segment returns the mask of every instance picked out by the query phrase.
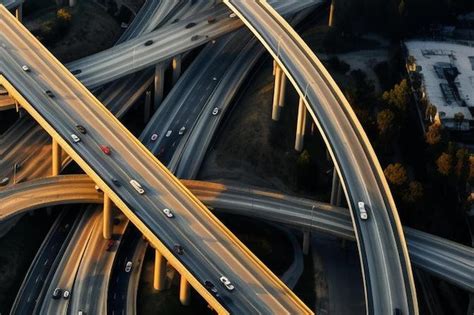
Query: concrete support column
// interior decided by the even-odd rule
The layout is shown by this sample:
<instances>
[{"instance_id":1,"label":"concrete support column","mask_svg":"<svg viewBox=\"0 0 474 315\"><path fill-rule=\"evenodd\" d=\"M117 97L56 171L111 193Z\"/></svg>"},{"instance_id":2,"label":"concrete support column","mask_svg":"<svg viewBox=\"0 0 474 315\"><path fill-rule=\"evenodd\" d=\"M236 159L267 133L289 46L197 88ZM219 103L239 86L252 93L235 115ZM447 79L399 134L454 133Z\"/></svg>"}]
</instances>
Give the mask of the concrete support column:
<instances>
[{"instance_id":1,"label":"concrete support column","mask_svg":"<svg viewBox=\"0 0 474 315\"><path fill-rule=\"evenodd\" d=\"M56 176L59 175L61 167L61 162L62 151L60 146L58 142L53 138L52 141L52 176Z\"/></svg>"},{"instance_id":2,"label":"concrete support column","mask_svg":"<svg viewBox=\"0 0 474 315\"><path fill-rule=\"evenodd\" d=\"M144 123L148 123L151 113L151 91L146 91L145 96L144 114Z\"/></svg>"},{"instance_id":3,"label":"concrete support column","mask_svg":"<svg viewBox=\"0 0 474 315\"><path fill-rule=\"evenodd\" d=\"M342 196L343 192L342 190L342 186L340 181L339 179L339 183L337 189L336 205L335 203L336 206L341 206Z\"/></svg>"},{"instance_id":4,"label":"concrete support column","mask_svg":"<svg viewBox=\"0 0 474 315\"><path fill-rule=\"evenodd\" d=\"M182 274L181 276L180 283L180 290L179 295L180 301L182 305L189 305L190 301L191 287L189 283Z\"/></svg>"},{"instance_id":5,"label":"concrete support column","mask_svg":"<svg viewBox=\"0 0 474 315\"><path fill-rule=\"evenodd\" d=\"M76 4L76 0L69 0L69 5L70 7L74 7Z\"/></svg>"},{"instance_id":6,"label":"concrete support column","mask_svg":"<svg viewBox=\"0 0 474 315\"><path fill-rule=\"evenodd\" d=\"M164 290L165 286L166 274L166 267L167 263L165 258L156 248L155 251L155 255L154 276L154 280L153 285L155 290L160 290L158 291Z\"/></svg>"},{"instance_id":7,"label":"concrete support column","mask_svg":"<svg viewBox=\"0 0 474 315\"><path fill-rule=\"evenodd\" d=\"M103 235L104 239L111 239L112 235L112 230L113 226L112 219L112 203L109 197L104 193L103 212Z\"/></svg>"},{"instance_id":8,"label":"concrete support column","mask_svg":"<svg viewBox=\"0 0 474 315\"><path fill-rule=\"evenodd\" d=\"M277 64L275 67L275 73L274 94L273 100L272 115L272 120L277 121L279 120L280 115L280 111L279 102L280 98L281 78L281 73L282 73L281 69Z\"/></svg>"},{"instance_id":9,"label":"concrete support column","mask_svg":"<svg viewBox=\"0 0 474 315\"><path fill-rule=\"evenodd\" d=\"M335 168L333 168L333 174L331 191L330 204L332 205L336 205L337 199L337 192L339 184L339 178Z\"/></svg>"},{"instance_id":10,"label":"concrete support column","mask_svg":"<svg viewBox=\"0 0 474 315\"><path fill-rule=\"evenodd\" d=\"M163 99L164 87L164 67L161 65L156 65L155 69L154 86L154 111L158 108L161 103Z\"/></svg>"},{"instance_id":11,"label":"concrete support column","mask_svg":"<svg viewBox=\"0 0 474 315\"><path fill-rule=\"evenodd\" d=\"M302 250L304 255L307 255L309 253L310 239L310 231L308 230L304 230L303 233L303 243Z\"/></svg>"},{"instance_id":12,"label":"concrete support column","mask_svg":"<svg viewBox=\"0 0 474 315\"><path fill-rule=\"evenodd\" d=\"M282 70L281 72L281 77L280 88L279 103L279 107L284 107L285 100L286 94L286 87L287 79L286 75Z\"/></svg>"},{"instance_id":13,"label":"concrete support column","mask_svg":"<svg viewBox=\"0 0 474 315\"><path fill-rule=\"evenodd\" d=\"M182 59L181 55L177 55L179 56L175 56L172 60L172 81L173 85L177 82L181 74L181 71Z\"/></svg>"},{"instance_id":14,"label":"concrete support column","mask_svg":"<svg viewBox=\"0 0 474 315\"><path fill-rule=\"evenodd\" d=\"M18 21L22 22L22 4L20 4L15 10L15 15L18 20Z\"/></svg>"},{"instance_id":15,"label":"concrete support column","mask_svg":"<svg viewBox=\"0 0 474 315\"><path fill-rule=\"evenodd\" d=\"M295 144L295 150L299 152L301 152L303 148L303 143L305 131L306 121L306 108L304 102L302 98L300 98L299 103L297 121L296 135Z\"/></svg>"},{"instance_id":16,"label":"concrete support column","mask_svg":"<svg viewBox=\"0 0 474 315\"><path fill-rule=\"evenodd\" d=\"M333 26L334 20L334 14L335 6L334 8L335 3L334 5L335 0L332 0L331 2L329 15L329 19L328 26L331 27Z\"/></svg>"}]
</instances>

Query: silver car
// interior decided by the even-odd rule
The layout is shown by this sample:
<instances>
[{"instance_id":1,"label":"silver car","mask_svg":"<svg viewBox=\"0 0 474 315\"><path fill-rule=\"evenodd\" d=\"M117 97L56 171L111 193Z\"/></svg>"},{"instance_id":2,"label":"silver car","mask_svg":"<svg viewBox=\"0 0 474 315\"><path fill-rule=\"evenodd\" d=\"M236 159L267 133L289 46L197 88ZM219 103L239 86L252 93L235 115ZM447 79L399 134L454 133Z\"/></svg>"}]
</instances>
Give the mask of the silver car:
<instances>
[{"instance_id":1,"label":"silver car","mask_svg":"<svg viewBox=\"0 0 474 315\"><path fill-rule=\"evenodd\" d=\"M220 279L221 283L228 289L226 290L232 291L236 288L234 286L225 276L221 276Z\"/></svg>"},{"instance_id":2,"label":"silver car","mask_svg":"<svg viewBox=\"0 0 474 315\"><path fill-rule=\"evenodd\" d=\"M142 195L145 192L141 185L135 180L133 179L129 181L132 186L138 193Z\"/></svg>"},{"instance_id":3,"label":"silver car","mask_svg":"<svg viewBox=\"0 0 474 315\"><path fill-rule=\"evenodd\" d=\"M77 143L81 141L81 139L75 134L71 134L71 139L72 137L73 142Z\"/></svg>"},{"instance_id":4,"label":"silver car","mask_svg":"<svg viewBox=\"0 0 474 315\"><path fill-rule=\"evenodd\" d=\"M360 214L360 218L363 220L367 220L368 219L368 215L364 202L360 202L362 201L358 202L358 206Z\"/></svg>"}]
</instances>

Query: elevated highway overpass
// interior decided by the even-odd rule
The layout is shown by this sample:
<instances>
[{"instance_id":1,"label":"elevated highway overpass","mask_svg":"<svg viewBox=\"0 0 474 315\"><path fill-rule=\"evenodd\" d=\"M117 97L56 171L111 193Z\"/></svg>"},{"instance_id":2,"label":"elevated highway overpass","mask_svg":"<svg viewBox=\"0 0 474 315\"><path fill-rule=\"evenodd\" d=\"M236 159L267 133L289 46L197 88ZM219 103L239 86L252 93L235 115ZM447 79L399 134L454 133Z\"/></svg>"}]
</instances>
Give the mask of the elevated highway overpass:
<instances>
[{"instance_id":1,"label":"elevated highway overpass","mask_svg":"<svg viewBox=\"0 0 474 315\"><path fill-rule=\"evenodd\" d=\"M181 180L187 188L206 205L220 211L272 221L294 227L313 230L333 235L340 238L354 241L355 237L350 215L347 209L337 207L321 202L287 195L272 191L267 191L243 186L188 180ZM96 191L92 180L85 175L62 175L27 182L8 187L0 191L0 204L4 205L0 211L0 221L8 219L20 213L47 206L71 203L103 203L102 193ZM434 275L469 291L474 293L474 284L471 277L474 272L474 249L439 237L410 228L404 227L411 260L414 265L427 271ZM25 199L24 195L31 196Z\"/></svg>"},{"instance_id":2,"label":"elevated highway overpass","mask_svg":"<svg viewBox=\"0 0 474 315\"><path fill-rule=\"evenodd\" d=\"M350 105L339 88L316 56L286 21L265 1L248 1L224 0L225 4L239 17L261 42L273 57L276 63L296 89L300 97L300 109L303 115L308 111L321 133L340 179L351 213L355 234L359 248L368 314L387 314L400 311L404 314L418 314L418 309L415 286L406 244L402 228L393 198L377 158L365 133ZM358 202L364 202L368 210L369 220L361 220L358 208Z\"/></svg>"},{"instance_id":3,"label":"elevated highway overpass","mask_svg":"<svg viewBox=\"0 0 474 315\"><path fill-rule=\"evenodd\" d=\"M220 313L235 312L313 313L275 276L176 179L119 123L67 69L58 62L4 7L0 5L0 49L2 58L0 62L0 82L8 91L40 124L100 187L107 195L131 220L147 238L204 298ZM221 273L227 275L240 288L232 293L223 292L219 301L203 287L204 280L218 278ZM77 144L70 139L76 124L82 124L88 131ZM127 182L132 178L140 182L147 192L142 197ZM178 259L170 249L178 241L186 250L186 254ZM109 145L112 149L112 156L105 155L97 148L100 143ZM172 220L166 219L161 210L166 207L172 208L176 217ZM31 71L26 73L20 67L28 61ZM111 176L121 182L121 186L113 186ZM47 97L46 90L52 91L54 97Z\"/></svg>"}]
</instances>

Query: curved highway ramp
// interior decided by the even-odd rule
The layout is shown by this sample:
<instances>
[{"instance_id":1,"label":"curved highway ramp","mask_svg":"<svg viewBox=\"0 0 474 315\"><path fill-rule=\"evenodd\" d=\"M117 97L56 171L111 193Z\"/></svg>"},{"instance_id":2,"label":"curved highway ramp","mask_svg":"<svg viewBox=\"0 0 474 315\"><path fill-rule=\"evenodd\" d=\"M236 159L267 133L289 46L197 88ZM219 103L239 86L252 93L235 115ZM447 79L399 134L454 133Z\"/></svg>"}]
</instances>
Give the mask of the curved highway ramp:
<instances>
[{"instance_id":1,"label":"curved highway ramp","mask_svg":"<svg viewBox=\"0 0 474 315\"><path fill-rule=\"evenodd\" d=\"M152 244L208 302L219 313L275 313L312 314L311 310L264 265L195 197L58 61L2 6L0 7L0 82L7 90L53 138L70 157L89 175L114 203L139 229ZM220 275L226 275L235 285L236 289L231 292L221 289L219 300L204 287L204 281L209 280L218 283ZM76 133L76 124L84 125L88 134L79 134L81 138L78 143L71 135ZM181 244L187 253L176 258L171 248L177 243ZM146 191L142 196L128 183L132 179L138 181ZM111 149L111 155L105 155L98 147L106 143ZM174 211L174 219L169 219L163 213L164 207ZM27 72L21 69L26 63L31 70ZM119 182L120 186L111 182Z\"/></svg>"}]
</instances>

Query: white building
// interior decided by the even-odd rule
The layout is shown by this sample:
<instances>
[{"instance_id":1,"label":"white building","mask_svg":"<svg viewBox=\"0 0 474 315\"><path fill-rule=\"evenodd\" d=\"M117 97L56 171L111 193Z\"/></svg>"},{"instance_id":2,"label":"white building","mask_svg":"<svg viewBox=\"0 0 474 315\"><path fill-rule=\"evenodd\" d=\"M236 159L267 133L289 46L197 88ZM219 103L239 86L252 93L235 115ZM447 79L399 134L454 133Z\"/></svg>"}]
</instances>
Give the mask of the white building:
<instances>
[{"instance_id":1,"label":"white building","mask_svg":"<svg viewBox=\"0 0 474 315\"><path fill-rule=\"evenodd\" d=\"M421 74L422 82L423 96L430 104L435 106L437 110L437 117L447 129L467 130L474 129L474 47L447 42L421 41L407 41L405 44L408 51L408 55L414 59L415 64L410 66L410 70L415 71Z\"/></svg>"}]
</instances>

